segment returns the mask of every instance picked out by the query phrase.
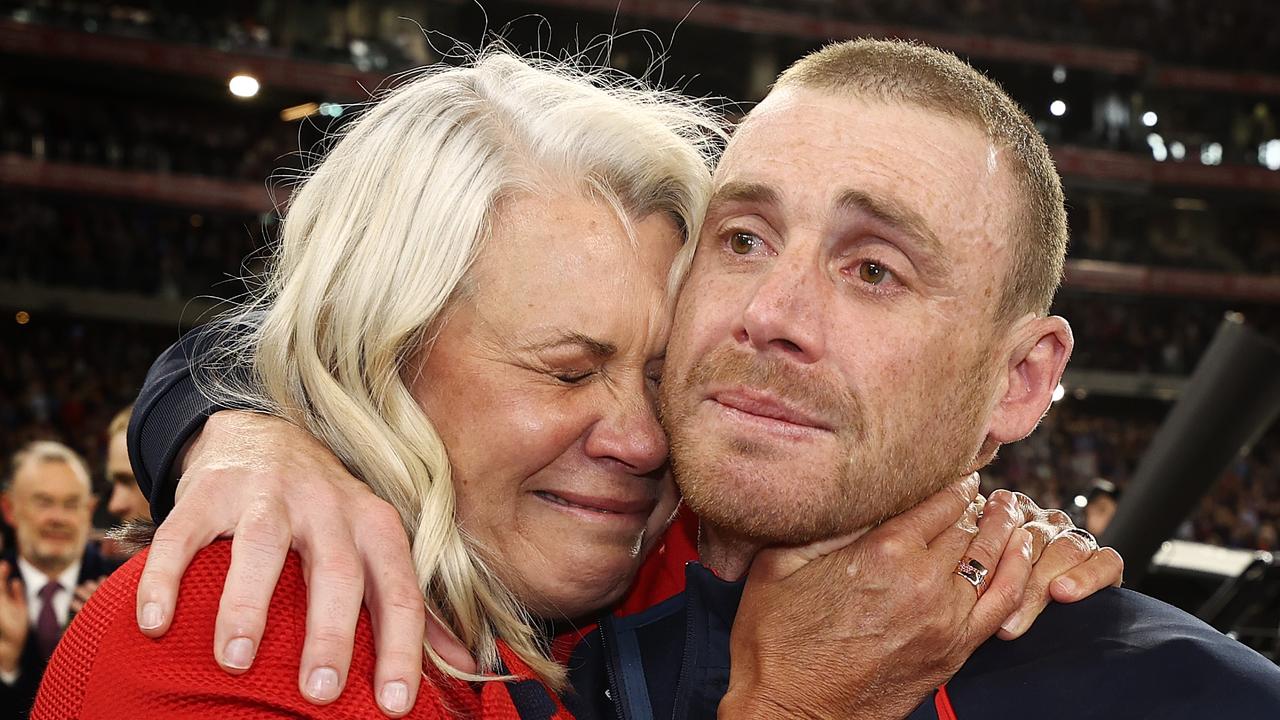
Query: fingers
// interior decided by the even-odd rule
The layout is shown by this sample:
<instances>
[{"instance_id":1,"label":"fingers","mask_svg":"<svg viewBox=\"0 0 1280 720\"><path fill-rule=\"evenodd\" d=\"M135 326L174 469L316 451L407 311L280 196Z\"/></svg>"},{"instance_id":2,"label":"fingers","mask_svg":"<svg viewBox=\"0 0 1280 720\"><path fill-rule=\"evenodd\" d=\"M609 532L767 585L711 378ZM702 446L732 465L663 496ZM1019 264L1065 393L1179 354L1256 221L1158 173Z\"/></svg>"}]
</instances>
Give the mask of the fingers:
<instances>
[{"instance_id":1,"label":"fingers","mask_svg":"<svg viewBox=\"0 0 1280 720\"><path fill-rule=\"evenodd\" d=\"M362 511L362 517L367 517L370 525L357 542L365 568L367 605L369 609L375 638L376 664L374 683L375 698L383 712L390 717L401 717L411 709L416 699L421 675L426 613L423 595L414 572L408 540L403 530L398 513L387 504L379 502L376 511ZM448 640L436 639L441 645L434 648L438 654L456 656L459 648L473 671L475 663L460 642L448 635Z\"/></svg>"},{"instance_id":2,"label":"fingers","mask_svg":"<svg viewBox=\"0 0 1280 720\"><path fill-rule=\"evenodd\" d=\"M355 540L345 527L339 531L328 527L321 537L297 537L303 563L308 595L306 632L299 674L299 686L304 696L314 704L326 704L336 699L345 685L351 659L357 622L364 592L363 566L355 550Z\"/></svg>"},{"instance_id":3,"label":"fingers","mask_svg":"<svg viewBox=\"0 0 1280 720\"><path fill-rule=\"evenodd\" d=\"M918 542L923 547L931 544L933 540L953 526L962 516L978 492L978 477L975 473L965 478L952 483L914 507L886 521L873 531L874 535L889 534L900 535L913 543Z\"/></svg>"},{"instance_id":4,"label":"fingers","mask_svg":"<svg viewBox=\"0 0 1280 720\"><path fill-rule=\"evenodd\" d=\"M1012 533L996 567L992 572L994 576L973 609L966 624L966 636L970 647L975 647L989 638L1020 603L1032 571L1030 534L1021 528L1015 528Z\"/></svg>"},{"instance_id":5,"label":"fingers","mask_svg":"<svg viewBox=\"0 0 1280 720\"><path fill-rule=\"evenodd\" d=\"M1050 583L1050 593L1056 602L1068 603L1077 601L1107 587L1119 587L1123 581L1124 561L1117 551L1109 547L1104 547L1093 553L1092 557L1068 571Z\"/></svg>"},{"instance_id":6,"label":"fingers","mask_svg":"<svg viewBox=\"0 0 1280 720\"><path fill-rule=\"evenodd\" d=\"M782 547L768 548L759 552L753 560L751 567L751 574L762 580L774 581L784 579L814 561L827 556L849 546L867 533L870 528L863 528L848 534L795 547Z\"/></svg>"},{"instance_id":7,"label":"fingers","mask_svg":"<svg viewBox=\"0 0 1280 720\"><path fill-rule=\"evenodd\" d=\"M152 541L138 585L135 611L138 627L147 637L157 638L166 633L171 623L180 581L196 551L206 545L220 533L230 529L230 525L219 527L216 516L195 511L191 503L185 507L177 506L157 529Z\"/></svg>"},{"instance_id":8,"label":"fingers","mask_svg":"<svg viewBox=\"0 0 1280 720\"><path fill-rule=\"evenodd\" d=\"M977 520L977 532L966 546L959 546L958 542L950 540L954 545L950 548L951 554L937 553L936 561L944 565L943 569L950 569L963 557L967 557L978 562L991 573L995 571L1000 560L1008 545L1013 532L1018 526L1019 517L1011 493L997 491L983 508L982 516ZM969 583L958 575L955 579L958 582ZM931 550L936 546L931 544Z\"/></svg>"},{"instance_id":9,"label":"fingers","mask_svg":"<svg viewBox=\"0 0 1280 720\"><path fill-rule=\"evenodd\" d=\"M237 526L232 540L231 563L225 580L214 631L214 656L224 670L233 674L242 673L251 666L265 627L269 605L291 544L291 531L283 508L272 500L259 500L249 507Z\"/></svg>"},{"instance_id":10,"label":"fingers","mask_svg":"<svg viewBox=\"0 0 1280 720\"><path fill-rule=\"evenodd\" d=\"M1055 579L1071 570L1088 562L1094 555L1093 546L1082 537L1073 533L1062 533L1049 544L1035 564L1021 604L1002 624L999 637L1008 640L1021 637L1052 599L1049 590L1050 585ZM1117 579L1108 574L1102 588ZM1109 571L1117 568L1098 565L1098 571ZM1090 594L1101 587L1091 587Z\"/></svg>"}]
</instances>

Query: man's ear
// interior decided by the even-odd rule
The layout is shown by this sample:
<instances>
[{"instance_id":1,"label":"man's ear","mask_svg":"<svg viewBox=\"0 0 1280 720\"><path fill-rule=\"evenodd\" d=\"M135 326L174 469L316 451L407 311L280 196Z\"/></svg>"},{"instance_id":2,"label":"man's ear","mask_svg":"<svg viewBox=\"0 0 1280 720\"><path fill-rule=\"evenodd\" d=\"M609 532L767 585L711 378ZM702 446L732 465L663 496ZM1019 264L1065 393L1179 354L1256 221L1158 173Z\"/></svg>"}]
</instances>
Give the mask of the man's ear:
<instances>
[{"instance_id":1,"label":"man's ear","mask_svg":"<svg viewBox=\"0 0 1280 720\"><path fill-rule=\"evenodd\" d=\"M1052 401L1052 396L1060 381L1074 344L1070 326L1064 318L1051 316L1031 319L1018 324L1012 334L1013 344L1006 364L1005 392L998 402L991 420L988 440L1003 444L1019 441L1031 433L1046 413Z\"/></svg>"}]
</instances>

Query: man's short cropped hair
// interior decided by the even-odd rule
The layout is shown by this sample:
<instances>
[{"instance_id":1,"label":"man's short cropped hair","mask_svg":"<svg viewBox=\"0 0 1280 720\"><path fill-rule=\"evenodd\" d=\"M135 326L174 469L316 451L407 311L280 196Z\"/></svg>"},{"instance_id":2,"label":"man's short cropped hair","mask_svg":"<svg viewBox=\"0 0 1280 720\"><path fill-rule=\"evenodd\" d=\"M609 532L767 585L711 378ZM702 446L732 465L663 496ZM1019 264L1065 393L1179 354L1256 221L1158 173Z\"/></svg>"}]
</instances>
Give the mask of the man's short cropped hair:
<instances>
[{"instance_id":1,"label":"man's short cropped hair","mask_svg":"<svg viewBox=\"0 0 1280 720\"><path fill-rule=\"evenodd\" d=\"M1047 314L1062 277L1068 237L1063 190L1047 145L1030 118L995 82L949 52L908 41L859 39L832 44L797 61L778 78L776 88L797 87L845 93L880 101L910 104L974 123L996 146L1011 155L1011 170L1023 201L1021 210L1013 219L1012 258L995 316L998 323L1007 323L1026 313Z\"/></svg>"},{"instance_id":2,"label":"man's short cropped hair","mask_svg":"<svg viewBox=\"0 0 1280 720\"><path fill-rule=\"evenodd\" d=\"M38 440L27 443L13 454L8 471L5 476L2 489L7 492L11 488L18 471L29 462L61 462L70 466L75 473L82 478L91 495L93 490L91 477L88 466L82 457L69 447L59 442L47 440Z\"/></svg>"}]
</instances>

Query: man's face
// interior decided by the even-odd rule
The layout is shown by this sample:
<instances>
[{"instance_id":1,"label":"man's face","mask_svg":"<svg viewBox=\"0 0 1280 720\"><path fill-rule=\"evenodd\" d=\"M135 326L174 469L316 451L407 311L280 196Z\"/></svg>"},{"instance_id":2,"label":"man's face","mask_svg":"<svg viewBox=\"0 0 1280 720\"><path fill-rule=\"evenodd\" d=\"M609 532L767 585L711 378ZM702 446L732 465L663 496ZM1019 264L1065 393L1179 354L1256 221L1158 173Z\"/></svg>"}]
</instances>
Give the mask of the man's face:
<instances>
[{"instance_id":1,"label":"man's face","mask_svg":"<svg viewBox=\"0 0 1280 720\"><path fill-rule=\"evenodd\" d=\"M112 489L108 504L108 511L121 521L138 520L147 520L150 516L149 501L142 493L134 476L127 452L127 437L125 432L120 432L111 437L108 449L106 472Z\"/></svg>"},{"instance_id":2,"label":"man's face","mask_svg":"<svg viewBox=\"0 0 1280 720\"><path fill-rule=\"evenodd\" d=\"M1001 155L975 126L919 108L790 89L771 94L738 130L717 171L716 192L698 241L697 254L678 306L667 357L662 401L678 480L690 506L710 523L764 542L803 542L854 530L900 512L976 467L998 393L997 378L1004 369L993 319L1008 261L1009 213L1016 196Z\"/></svg>"},{"instance_id":3,"label":"man's face","mask_svg":"<svg viewBox=\"0 0 1280 720\"><path fill-rule=\"evenodd\" d=\"M90 531L93 501L86 481L66 462L32 459L19 468L4 501L5 517L15 529L18 552L29 562L47 573L59 572L81 556Z\"/></svg>"}]
</instances>

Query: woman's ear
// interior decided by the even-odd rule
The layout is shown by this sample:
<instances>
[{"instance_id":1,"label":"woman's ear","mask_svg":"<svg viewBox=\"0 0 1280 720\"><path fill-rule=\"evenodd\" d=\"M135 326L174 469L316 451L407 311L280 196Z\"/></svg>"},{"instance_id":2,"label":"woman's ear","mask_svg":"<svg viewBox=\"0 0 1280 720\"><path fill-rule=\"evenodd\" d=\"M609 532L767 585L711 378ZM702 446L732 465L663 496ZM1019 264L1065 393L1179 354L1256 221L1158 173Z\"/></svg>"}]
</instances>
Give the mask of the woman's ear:
<instances>
[{"instance_id":1,"label":"woman's ear","mask_svg":"<svg viewBox=\"0 0 1280 720\"><path fill-rule=\"evenodd\" d=\"M1012 350L1007 358L1005 392L999 399L989 427L988 441L1000 445L1018 441L1029 435L1047 412L1073 348L1073 339L1070 327L1065 319L1057 316L1031 319L1015 329Z\"/></svg>"}]
</instances>

